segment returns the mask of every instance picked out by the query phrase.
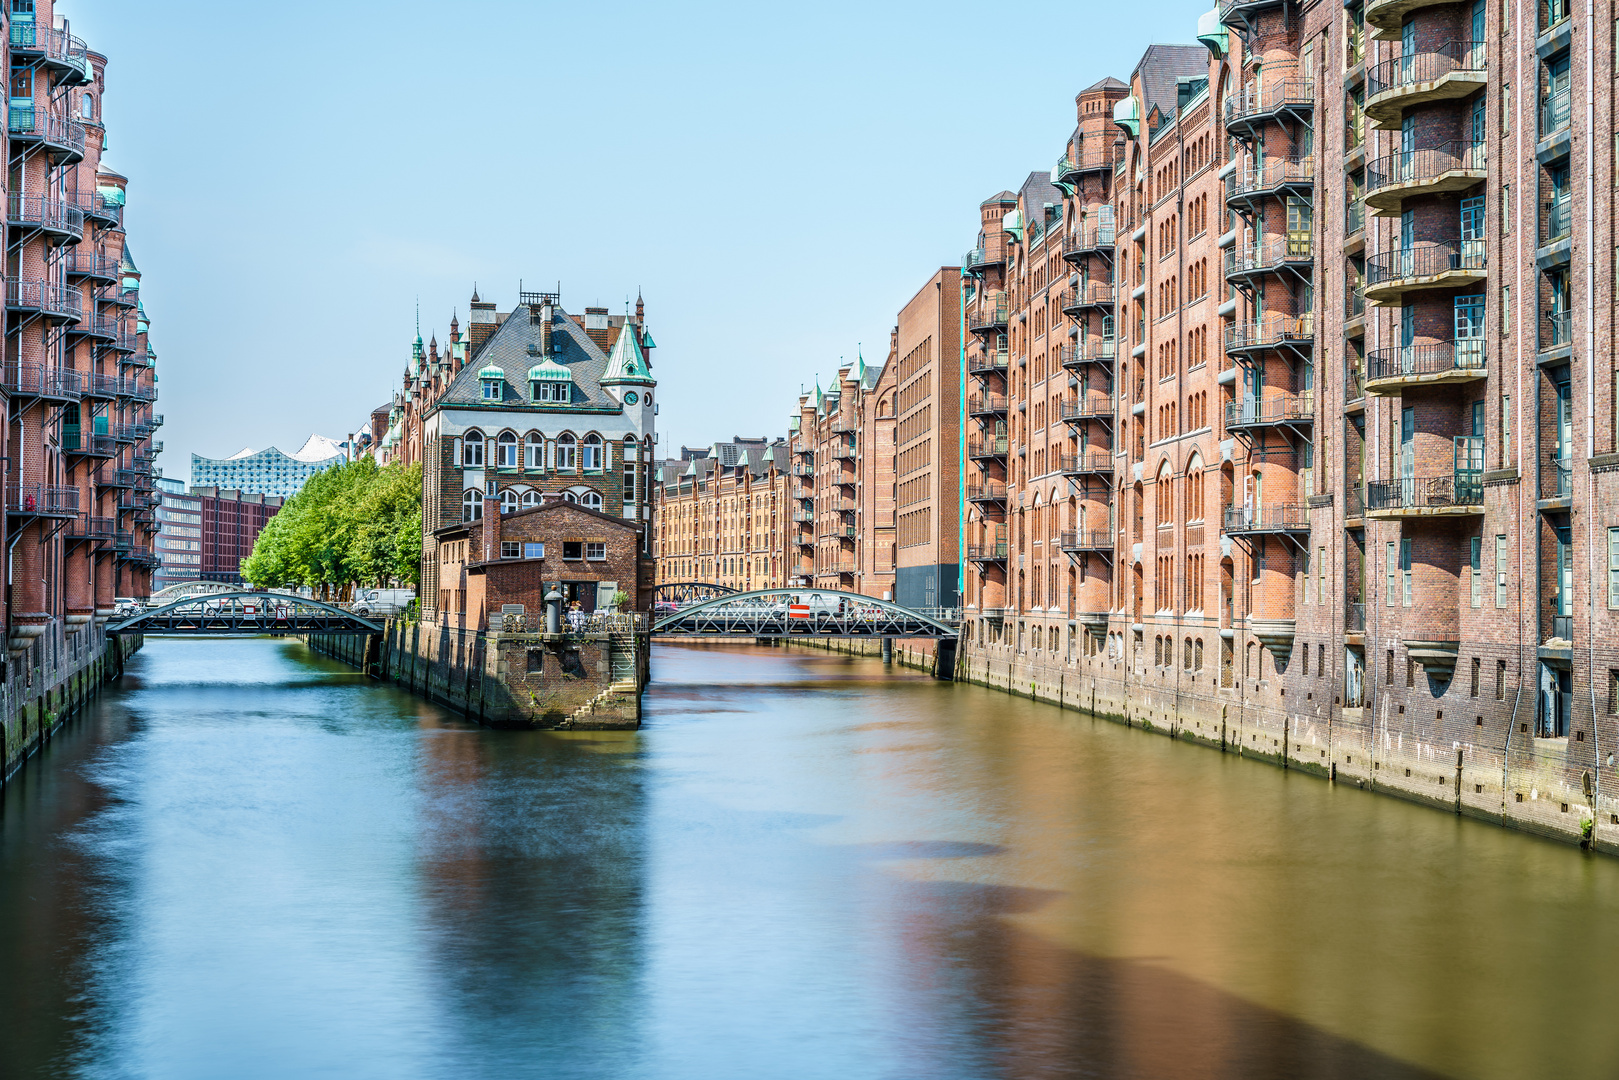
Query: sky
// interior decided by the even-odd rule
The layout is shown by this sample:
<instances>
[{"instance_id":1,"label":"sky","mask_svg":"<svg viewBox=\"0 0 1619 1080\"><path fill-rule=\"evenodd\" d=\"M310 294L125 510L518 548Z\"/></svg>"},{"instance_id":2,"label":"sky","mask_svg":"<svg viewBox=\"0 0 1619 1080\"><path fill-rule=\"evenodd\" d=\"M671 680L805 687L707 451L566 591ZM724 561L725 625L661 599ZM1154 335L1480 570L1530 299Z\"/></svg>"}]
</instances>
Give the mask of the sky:
<instances>
[{"instance_id":1,"label":"sky","mask_svg":"<svg viewBox=\"0 0 1619 1080\"><path fill-rule=\"evenodd\" d=\"M500 0L245 3L191 0L57 0L74 33L107 57L107 165L130 177L126 222L159 363L164 475L189 478L191 452L223 457L244 447L296 450L311 431L341 439L399 387L420 306L422 334L445 341L452 312L465 324L472 288L509 311L520 287L557 288L568 311L599 304L618 312L642 293L659 382L661 453L738 436L783 435L799 391L857 355L881 363L898 310L941 265L956 265L975 239L979 201L1056 162L1075 123L1074 94L1108 74L1125 80L1150 42L1192 42L1203 3L848 3L803 5L534 3Z\"/></svg>"}]
</instances>

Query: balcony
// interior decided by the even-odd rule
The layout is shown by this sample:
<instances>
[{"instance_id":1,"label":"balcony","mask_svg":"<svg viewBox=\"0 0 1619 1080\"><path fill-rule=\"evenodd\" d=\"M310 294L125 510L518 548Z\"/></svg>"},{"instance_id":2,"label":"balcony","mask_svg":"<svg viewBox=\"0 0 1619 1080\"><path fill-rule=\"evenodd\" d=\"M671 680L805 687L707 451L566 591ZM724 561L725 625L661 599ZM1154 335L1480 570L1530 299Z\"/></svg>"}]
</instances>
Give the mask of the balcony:
<instances>
[{"instance_id":1,"label":"balcony","mask_svg":"<svg viewBox=\"0 0 1619 1080\"><path fill-rule=\"evenodd\" d=\"M118 469L110 467L103 467L95 471L94 480L99 487L107 489L131 489L136 486L137 475L134 469Z\"/></svg>"},{"instance_id":2,"label":"balcony","mask_svg":"<svg viewBox=\"0 0 1619 1080\"><path fill-rule=\"evenodd\" d=\"M81 210L61 199L40 195L11 193L7 198L7 223L10 228L27 232L43 232L56 244L77 243L82 239L84 228L84 216Z\"/></svg>"},{"instance_id":3,"label":"balcony","mask_svg":"<svg viewBox=\"0 0 1619 1080\"><path fill-rule=\"evenodd\" d=\"M86 433L82 429L64 426L60 444L64 453L91 458L111 458L117 456L118 448L116 441L109 434L92 432Z\"/></svg>"},{"instance_id":4,"label":"balcony","mask_svg":"<svg viewBox=\"0 0 1619 1080\"><path fill-rule=\"evenodd\" d=\"M1114 470L1114 457L1111 451L1089 451L1077 454L1063 454L1054 456L1059 471L1066 476L1098 475L1111 477Z\"/></svg>"},{"instance_id":5,"label":"balcony","mask_svg":"<svg viewBox=\"0 0 1619 1080\"><path fill-rule=\"evenodd\" d=\"M114 518L79 515L65 526L65 535L70 540L93 541L112 541L116 533Z\"/></svg>"},{"instance_id":6,"label":"balcony","mask_svg":"<svg viewBox=\"0 0 1619 1080\"><path fill-rule=\"evenodd\" d=\"M1226 253L1224 268L1226 281L1236 284L1262 275L1288 273L1303 278L1312 276L1314 267L1313 239L1310 234L1302 232L1293 235L1278 237L1259 243L1236 247Z\"/></svg>"},{"instance_id":7,"label":"balcony","mask_svg":"<svg viewBox=\"0 0 1619 1080\"><path fill-rule=\"evenodd\" d=\"M1282 534L1308 533L1310 526L1308 505L1303 503L1286 503L1258 506L1233 506L1225 508L1222 527L1222 533L1234 535Z\"/></svg>"},{"instance_id":8,"label":"balcony","mask_svg":"<svg viewBox=\"0 0 1619 1080\"><path fill-rule=\"evenodd\" d=\"M115 282L118 276L118 261L115 257L86 252L75 252L63 260L65 271L68 278L86 278L98 282Z\"/></svg>"},{"instance_id":9,"label":"balcony","mask_svg":"<svg viewBox=\"0 0 1619 1080\"><path fill-rule=\"evenodd\" d=\"M1063 346L1060 351L1061 367L1070 370L1077 370L1086 364L1095 364L1110 370L1116 358L1116 342L1111 339L1094 339L1086 338L1077 345Z\"/></svg>"},{"instance_id":10,"label":"balcony","mask_svg":"<svg viewBox=\"0 0 1619 1080\"><path fill-rule=\"evenodd\" d=\"M8 277L5 281L6 293L6 305L8 312L39 315L59 322L74 322L82 317L82 296L77 289L40 280L22 280Z\"/></svg>"},{"instance_id":11,"label":"balcony","mask_svg":"<svg viewBox=\"0 0 1619 1080\"><path fill-rule=\"evenodd\" d=\"M133 546L133 536L131 532L127 530L115 530L113 537L113 547L115 551L129 552Z\"/></svg>"},{"instance_id":12,"label":"balcony","mask_svg":"<svg viewBox=\"0 0 1619 1080\"><path fill-rule=\"evenodd\" d=\"M126 309L133 309L139 306L139 290L134 288L124 288L112 287L98 290L94 298L97 303L104 303Z\"/></svg>"},{"instance_id":13,"label":"balcony","mask_svg":"<svg viewBox=\"0 0 1619 1080\"><path fill-rule=\"evenodd\" d=\"M1560 197L1542 202L1540 247L1546 247L1558 243L1570 236L1573 218L1572 199L1565 193Z\"/></svg>"},{"instance_id":14,"label":"balcony","mask_svg":"<svg viewBox=\"0 0 1619 1080\"><path fill-rule=\"evenodd\" d=\"M123 394L124 381L115 376L91 372L81 374L81 393L84 398L91 398L99 400L115 400Z\"/></svg>"},{"instance_id":15,"label":"balcony","mask_svg":"<svg viewBox=\"0 0 1619 1080\"><path fill-rule=\"evenodd\" d=\"M91 338L108 343L116 341L119 331L119 320L114 317L102 316L91 313L85 315L75 324L70 327L70 333Z\"/></svg>"},{"instance_id":16,"label":"balcony","mask_svg":"<svg viewBox=\"0 0 1619 1080\"><path fill-rule=\"evenodd\" d=\"M1568 310L1551 310L1543 313L1540 318L1539 341L1538 349L1544 351L1571 346L1573 342L1572 312Z\"/></svg>"},{"instance_id":17,"label":"balcony","mask_svg":"<svg viewBox=\"0 0 1619 1080\"><path fill-rule=\"evenodd\" d=\"M138 342L136 333L125 329L118 329L110 344L111 350L126 354L132 354L136 352ZM139 364L139 360L131 362Z\"/></svg>"},{"instance_id":18,"label":"balcony","mask_svg":"<svg viewBox=\"0 0 1619 1080\"><path fill-rule=\"evenodd\" d=\"M1376 350L1369 354L1365 392L1374 395L1393 395L1410 386L1473 382L1487 377L1485 338L1468 338L1460 340Z\"/></svg>"},{"instance_id":19,"label":"balcony","mask_svg":"<svg viewBox=\"0 0 1619 1080\"><path fill-rule=\"evenodd\" d=\"M1097 223L1084 226L1078 229L1064 240L1061 251L1063 258L1070 262L1077 262L1085 256L1111 251L1116 242L1116 229L1113 223Z\"/></svg>"},{"instance_id":20,"label":"balcony","mask_svg":"<svg viewBox=\"0 0 1619 1080\"><path fill-rule=\"evenodd\" d=\"M967 403L967 413L972 416L990 416L1006 414L1008 408L1007 399L1004 395L992 394L981 394L970 398Z\"/></svg>"},{"instance_id":21,"label":"balcony","mask_svg":"<svg viewBox=\"0 0 1619 1080\"><path fill-rule=\"evenodd\" d=\"M100 192L96 192L81 200L81 207L85 216L91 220L109 227L117 228L122 226L123 206L113 202Z\"/></svg>"},{"instance_id":22,"label":"balcony","mask_svg":"<svg viewBox=\"0 0 1619 1080\"><path fill-rule=\"evenodd\" d=\"M1285 347L1295 350L1312 347L1314 339L1314 323L1312 313L1296 316L1275 316L1259 321L1233 324L1226 331L1225 348L1228 353L1235 354Z\"/></svg>"},{"instance_id":23,"label":"balcony","mask_svg":"<svg viewBox=\"0 0 1619 1080\"><path fill-rule=\"evenodd\" d=\"M1571 94L1566 88L1547 96L1542 100L1539 112L1539 137L1543 142L1565 131L1569 126L1571 115Z\"/></svg>"},{"instance_id":24,"label":"balcony","mask_svg":"<svg viewBox=\"0 0 1619 1080\"><path fill-rule=\"evenodd\" d=\"M793 476L811 478L815 475L815 468L813 464L805 463L795 463L790 467L790 471Z\"/></svg>"},{"instance_id":25,"label":"balcony","mask_svg":"<svg viewBox=\"0 0 1619 1080\"><path fill-rule=\"evenodd\" d=\"M1483 513L1483 486L1480 474L1453 474L1446 476L1373 481L1367 485L1367 516L1380 519L1412 518L1431 516L1478 515Z\"/></svg>"},{"instance_id":26,"label":"balcony","mask_svg":"<svg viewBox=\"0 0 1619 1080\"><path fill-rule=\"evenodd\" d=\"M1364 634L1366 625L1365 608L1364 603L1348 602L1345 607L1344 624L1344 630L1346 634Z\"/></svg>"},{"instance_id":27,"label":"balcony","mask_svg":"<svg viewBox=\"0 0 1619 1080\"><path fill-rule=\"evenodd\" d=\"M977 503L1005 503L1007 494L1007 489L1005 483L993 482L988 482L980 484L967 484L965 490L967 501Z\"/></svg>"},{"instance_id":28,"label":"balcony","mask_svg":"<svg viewBox=\"0 0 1619 1080\"><path fill-rule=\"evenodd\" d=\"M1004 264L1005 260L1004 243L997 242L986 246L974 248L965 254L962 261L964 271L970 274L979 274L985 269Z\"/></svg>"},{"instance_id":29,"label":"balcony","mask_svg":"<svg viewBox=\"0 0 1619 1080\"><path fill-rule=\"evenodd\" d=\"M87 133L81 123L55 117L41 107L14 107L10 111L8 129L12 143L42 146L47 157L56 165L71 165L83 160Z\"/></svg>"},{"instance_id":30,"label":"balcony","mask_svg":"<svg viewBox=\"0 0 1619 1080\"><path fill-rule=\"evenodd\" d=\"M998 372L1004 374L1008 366L1008 354L1006 349L988 349L969 357L968 362L968 368L969 374L978 375L984 375Z\"/></svg>"},{"instance_id":31,"label":"balcony","mask_svg":"<svg viewBox=\"0 0 1619 1080\"><path fill-rule=\"evenodd\" d=\"M1064 552L1073 553L1089 551L1102 551L1111 552L1113 548L1113 536L1110 532L1101 530L1078 530L1063 532L1060 537L1060 547Z\"/></svg>"},{"instance_id":32,"label":"balcony","mask_svg":"<svg viewBox=\"0 0 1619 1080\"><path fill-rule=\"evenodd\" d=\"M117 443L129 445L139 442L149 432L139 432L136 425L125 424L123 425L110 425L108 433Z\"/></svg>"},{"instance_id":33,"label":"balcony","mask_svg":"<svg viewBox=\"0 0 1619 1080\"><path fill-rule=\"evenodd\" d=\"M1367 261L1366 300L1386 306L1401 306L1407 293L1430 289L1449 289L1469 285L1486 278L1486 252L1482 240L1426 243L1409 249L1380 253Z\"/></svg>"},{"instance_id":34,"label":"balcony","mask_svg":"<svg viewBox=\"0 0 1619 1080\"><path fill-rule=\"evenodd\" d=\"M1486 176L1486 147L1480 143L1451 141L1432 148L1397 152L1375 160L1367 166L1365 203L1388 216L1399 214L1405 199L1417 196L1467 191L1481 184Z\"/></svg>"},{"instance_id":35,"label":"balcony","mask_svg":"<svg viewBox=\"0 0 1619 1080\"><path fill-rule=\"evenodd\" d=\"M5 486L7 513L14 516L31 517L57 517L74 518L78 516L80 495L78 487L12 482Z\"/></svg>"},{"instance_id":36,"label":"balcony","mask_svg":"<svg viewBox=\"0 0 1619 1080\"><path fill-rule=\"evenodd\" d=\"M59 84L74 85L87 81L92 76L87 57L88 48L84 41L73 36L65 30L13 17L9 30L9 47L14 58L26 57L38 61L57 72Z\"/></svg>"},{"instance_id":37,"label":"balcony","mask_svg":"<svg viewBox=\"0 0 1619 1080\"><path fill-rule=\"evenodd\" d=\"M969 443L967 451L969 459L982 459L1003 457L1007 455L1009 446L1007 437L1000 436L982 440L975 440Z\"/></svg>"},{"instance_id":38,"label":"balcony","mask_svg":"<svg viewBox=\"0 0 1619 1080\"><path fill-rule=\"evenodd\" d=\"M1116 303L1116 288L1112 282L1085 282L1072 292L1065 292L1062 297L1060 306L1065 315L1077 316L1091 309L1098 309L1109 313Z\"/></svg>"},{"instance_id":39,"label":"balcony","mask_svg":"<svg viewBox=\"0 0 1619 1080\"><path fill-rule=\"evenodd\" d=\"M1115 411L1115 403L1112 398L1088 396L1079 400L1063 401L1060 405L1060 419L1072 423L1093 420L1112 421Z\"/></svg>"},{"instance_id":40,"label":"balcony","mask_svg":"<svg viewBox=\"0 0 1619 1080\"><path fill-rule=\"evenodd\" d=\"M854 421L840 414L832 419L828 429L833 435L853 434L856 429Z\"/></svg>"},{"instance_id":41,"label":"balcony","mask_svg":"<svg viewBox=\"0 0 1619 1080\"><path fill-rule=\"evenodd\" d=\"M1434 51L1399 57L1372 66L1367 75L1365 114L1383 130L1399 131L1405 110L1418 104L1464 98L1478 91L1486 82L1486 52L1483 42L1450 41Z\"/></svg>"},{"instance_id":42,"label":"balcony","mask_svg":"<svg viewBox=\"0 0 1619 1080\"><path fill-rule=\"evenodd\" d=\"M1008 545L1006 541L1002 540L992 543L977 545L969 545L967 549L967 557L969 561L982 563L987 562L1004 562L1008 554Z\"/></svg>"},{"instance_id":43,"label":"balcony","mask_svg":"<svg viewBox=\"0 0 1619 1080\"><path fill-rule=\"evenodd\" d=\"M0 370L0 386L11 399L33 399L68 403L78 401L83 394L83 375L77 371L52 365L33 363L7 363Z\"/></svg>"},{"instance_id":44,"label":"balcony","mask_svg":"<svg viewBox=\"0 0 1619 1080\"><path fill-rule=\"evenodd\" d=\"M832 459L837 460L853 460L856 456L856 448L851 445L840 444L832 449L831 454Z\"/></svg>"},{"instance_id":45,"label":"balcony","mask_svg":"<svg viewBox=\"0 0 1619 1080\"><path fill-rule=\"evenodd\" d=\"M1267 123L1298 119L1308 124L1315 102L1313 79L1280 79L1267 85L1242 89L1229 94L1225 103L1225 127L1233 134L1249 139L1255 138L1260 127Z\"/></svg>"},{"instance_id":46,"label":"balcony","mask_svg":"<svg viewBox=\"0 0 1619 1080\"><path fill-rule=\"evenodd\" d=\"M1313 393L1308 392L1299 394L1277 394L1226 403L1224 424L1228 431L1270 428L1307 426L1313 423L1314 413Z\"/></svg>"},{"instance_id":47,"label":"balcony","mask_svg":"<svg viewBox=\"0 0 1619 1080\"><path fill-rule=\"evenodd\" d=\"M1409 13L1416 10L1448 3L1450 0L1367 0L1364 7L1364 19L1373 39L1396 42L1401 39L1401 27Z\"/></svg>"},{"instance_id":48,"label":"balcony","mask_svg":"<svg viewBox=\"0 0 1619 1080\"><path fill-rule=\"evenodd\" d=\"M970 309L968 316L968 328L974 332L1003 332L1007 325L1009 310L1004 293L994 293L981 300Z\"/></svg>"},{"instance_id":49,"label":"balcony","mask_svg":"<svg viewBox=\"0 0 1619 1080\"><path fill-rule=\"evenodd\" d=\"M1264 198L1293 196L1314 187L1315 180L1314 157L1300 158L1278 158L1266 160L1257 166L1251 165L1233 172L1227 179L1225 197L1228 206L1240 204L1250 205Z\"/></svg>"},{"instance_id":50,"label":"balcony","mask_svg":"<svg viewBox=\"0 0 1619 1080\"><path fill-rule=\"evenodd\" d=\"M1351 237L1362 232L1365 224L1365 203L1358 198L1347 203L1345 211L1345 238Z\"/></svg>"},{"instance_id":51,"label":"balcony","mask_svg":"<svg viewBox=\"0 0 1619 1080\"><path fill-rule=\"evenodd\" d=\"M1082 174L1090 172L1112 172L1116 165L1114 143L1108 142L1102 146L1083 146L1079 154L1066 154L1058 162L1053 171L1054 182L1063 183L1071 183L1080 178Z\"/></svg>"}]
</instances>

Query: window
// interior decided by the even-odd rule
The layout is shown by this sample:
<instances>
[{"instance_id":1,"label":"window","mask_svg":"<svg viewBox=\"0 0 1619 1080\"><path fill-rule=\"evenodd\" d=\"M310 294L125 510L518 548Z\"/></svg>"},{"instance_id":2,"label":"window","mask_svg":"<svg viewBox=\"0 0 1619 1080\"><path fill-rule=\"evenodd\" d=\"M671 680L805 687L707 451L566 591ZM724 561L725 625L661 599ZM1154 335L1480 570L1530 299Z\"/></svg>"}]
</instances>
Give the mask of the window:
<instances>
[{"instance_id":1,"label":"window","mask_svg":"<svg viewBox=\"0 0 1619 1080\"><path fill-rule=\"evenodd\" d=\"M570 404L572 399L572 382L563 380L536 380L531 383L531 401L552 404Z\"/></svg>"},{"instance_id":2,"label":"window","mask_svg":"<svg viewBox=\"0 0 1619 1080\"><path fill-rule=\"evenodd\" d=\"M522 545L522 557L526 559L543 559L545 555L544 544L536 542L524 542Z\"/></svg>"},{"instance_id":3,"label":"window","mask_svg":"<svg viewBox=\"0 0 1619 1080\"><path fill-rule=\"evenodd\" d=\"M503 469L516 469L518 465L518 443L515 435L510 432L502 432L497 439L497 467Z\"/></svg>"},{"instance_id":4,"label":"window","mask_svg":"<svg viewBox=\"0 0 1619 1080\"><path fill-rule=\"evenodd\" d=\"M1411 541L1403 538L1400 542L1400 558L1402 605L1408 607L1412 605L1412 591Z\"/></svg>"},{"instance_id":5,"label":"window","mask_svg":"<svg viewBox=\"0 0 1619 1080\"><path fill-rule=\"evenodd\" d=\"M522 508L529 508L541 505L542 500L539 491L530 490L523 493L520 500Z\"/></svg>"},{"instance_id":6,"label":"window","mask_svg":"<svg viewBox=\"0 0 1619 1080\"><path fill-rule=\"evenodd\" d=\"M518 494L510 489L502 489L499 494L500 502L500 511L502 515L511 513L518 509L520 504Z\"/></svg>"},{"instance_id":7,"label":"window","mask_svg":"<svg viewBox=\"0 0 1619 1080\"><path fill-rule=\"evenodd\" d=\"M606 555L605 542L586 542L584 546L585 550L585 559L592 561L605 561Z\"/></svg>"},{"instance_id":8,"label":"window","mask_svg":"<svg viewBox=\"0 0 1619 1080\"><path fill-rule=\"evenodd\" d=\"M555 457L554 466L557 470L569 472L576 471L577 467L577 444L574 436L570 434L563 434L557 438L555 445Z\"/></svg>"},{"instance_id":9,"label":"window","mask_svg":"<svg viewBox=\"0 0 1619 1080\"><path fill-rule=\"evenodd\" d=\"M1619 608L1619 528L1609 527L1607 531L1607 564L1608 594L1607 607L1612 608Z\"/></svg>"},{"instance_id":10,"label":"window","mask_svg":"<svg viewBox=\"0 0 1619 1080\"><path fill-rule=\"evenodd\" d=\"M481 383L481 398L486 401L500 401L503 397L502 393L503 381L499 379L489 378L482 378Z\"/></svg>"},{"instance_id":11,"label":"window","mask_svg":"<svg viewBox=\"0 0 1619 1080\"><path fill-rule=\"evenodd\" d=\"M562 544L562 558L565 560L580 560L584 558L583 551L584 545L582 541L571 541L565 540Z\"/></svg>"},{"instance_id":12,"label":"window","mask_svg":"<svg viewBox=\"0 0 1619 1080\"><path fill-rule=\"evenodd\" d=\"M581 494L578 498L578 503L588 509L594 510L599 512L603 510L604 502L602 495L595 491L588 491Z\"/></svg>"},{"instance_id":13,"label":"window","mask_svg":"<svg viewBox=\"0 0 1619 1080\"><path fill-rule=\"evenodd\" d=\"M600 471L603 467L603 445L600 435L592 434L586 437L582 445L582 470L587 471Z\"/></svg>"},{"instance_id":14,"label":"window","mask_svg":"<svg viewBox=\"0 0 1619 1080\"><path fill-rule=\"evenodd\" d=\"M475 430L468 432L464 438L463 466L468 467L482 467L484 463L484 438L480 432Z\"/></svg>"},{"instance_id":15,"label":"window","mask_svg":"<svg viewBox=\"0 0 1619 1080\"><path fill-rule=\"evenodd\" d=\"M1505 660L1496 660L1495 700L1504 700L1507 664Z\"/></svg>"},{"instance_id":16,"label":"window","mask_svg":"<svg viewBox=\"0 0 1619 1080\"><path fill-rule=\"evenodd\" d=\"M1470 603L1473 608L1482 608L1482 574L1481 569L1482 537L1475 537L1470 539Z\"/></svg>"},{"instance_id":17,"label":"window","mask_svg":"<svg viewBox=\"0 0 1619 1080\"><path fill-rule=\"evenodd\" d=\"M1470 696L1476 698L1479 694L1479 690L1481 666L1481 660L1477 657L1473 657L1471 664Z\"/></svg>"},{"instance_id":18,"label":"window","mask_svg":"<svg viewBox=\"0 0 1619 1080\"><path fill-rule=\"evenodd\" d=\"M473 488L465 491L463 497L463 520L467 522L481 520L483 504L483 493L481 489Z\"/></svg>"},{"instance_id":19,"label":"window","mask_svg":"<svg viewBox=\"0 0 1619 1080\"><path fill-rule=\"evenodd\" d=\"M1395 606L1399 587L1399 565L1397 544L1393 542L1386 542L1386 578L1385 603L1389 606Z\"/></svg>"},{"instance_id":20,"label":"window","mask_svg":"<svg viewBox=\"0 0 1619 1080\"><path fill-rule=\"evenodd\" d=\"M544 441L543 436L536 432L530 432L526 438L524 446L525 468L536 471L544 469Z\"/></svg>"},{"instance_id":21,"label":"window","mask_svg":"<svg viewBox=\"0 0 1619 1080\"><path fill-rule=\"evenodd\" d=\"M518 542L510 541L501 541L501 557L504 559L519 558L521 554L521 549L522 545Z\"/></svg>"},{"instance_id":22,"label":"window","mask_svg":"<svg viewBox=\"0 0 1619 1080\"><path fill-rule=\"evenodd\" d=\"M85 94L81 100L81 112L84 119L93 120L95 116L95 101L93 96L89 94Z\"/></svg>"},{"instance_id":23,"label":"window","mask_svg":"<svg viewBox=\"0 0 1619 1080\"><path fill-rule=\"evenodd\" d=\"M1495 540L1495 571L1496 575L1495 604L1496 608L1503 608L1507 607L1508 587L1508 570L1507 539L1506 535L1496 535Z\"/></svg>"}]
</instances>

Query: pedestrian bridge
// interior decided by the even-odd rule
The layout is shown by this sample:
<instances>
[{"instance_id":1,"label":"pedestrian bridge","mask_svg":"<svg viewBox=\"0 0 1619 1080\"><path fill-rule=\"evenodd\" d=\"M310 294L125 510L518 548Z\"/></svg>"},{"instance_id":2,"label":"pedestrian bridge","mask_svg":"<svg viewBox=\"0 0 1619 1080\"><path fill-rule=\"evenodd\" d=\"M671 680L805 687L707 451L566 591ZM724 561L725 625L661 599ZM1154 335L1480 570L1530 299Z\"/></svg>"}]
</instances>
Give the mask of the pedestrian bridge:
<instances>
[{"instance_id":1,"label":"pedestrian bridge","mask_svg":"<svg viewBox=\"0 0 1619 1080\"><path fill-rule=\"evenodd\" d=\"M826 637L955 639L959 627L939 613L926 613L860 594L826 589L781 588L738 593L724 593L688 602L660 600L650 631L657 636L782 638Z\"/></svg>"},{"instance_id":2,"label":"pedestrian bridge","mask_svg":"<svg viewBox=\"0 0 1619 1080\"><path fill-rule=\"evenodd\" d=\"M313 634L383 635L384 626L338 606L289 594L241 591L217 592L195 592L107 625L108 634L195 636Z\"/></svg>"}]
</instances>

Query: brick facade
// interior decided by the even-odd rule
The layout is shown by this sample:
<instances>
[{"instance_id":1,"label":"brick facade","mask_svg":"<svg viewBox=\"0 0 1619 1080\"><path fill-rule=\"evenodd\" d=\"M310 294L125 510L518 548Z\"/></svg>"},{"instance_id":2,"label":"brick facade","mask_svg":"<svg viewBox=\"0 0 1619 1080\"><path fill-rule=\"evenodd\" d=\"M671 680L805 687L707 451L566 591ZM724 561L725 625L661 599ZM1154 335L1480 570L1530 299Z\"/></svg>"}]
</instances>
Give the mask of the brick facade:
<instances>
[{"instance_id":1,"label":"brick facade","mask_svg":"<svg viewBox=\"0 0 1619 1080\"><path fill-rule=\"evenodd\" d=\"M743 592L786 585L786 541L789 524L789 455L786 440L738 439L704 448L683 450L680 458L660 461L654 491L653 547L659 584L710 582Z\"/></svg>"}]
</instances>

